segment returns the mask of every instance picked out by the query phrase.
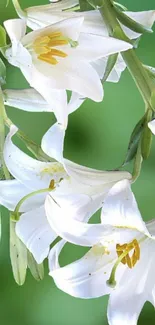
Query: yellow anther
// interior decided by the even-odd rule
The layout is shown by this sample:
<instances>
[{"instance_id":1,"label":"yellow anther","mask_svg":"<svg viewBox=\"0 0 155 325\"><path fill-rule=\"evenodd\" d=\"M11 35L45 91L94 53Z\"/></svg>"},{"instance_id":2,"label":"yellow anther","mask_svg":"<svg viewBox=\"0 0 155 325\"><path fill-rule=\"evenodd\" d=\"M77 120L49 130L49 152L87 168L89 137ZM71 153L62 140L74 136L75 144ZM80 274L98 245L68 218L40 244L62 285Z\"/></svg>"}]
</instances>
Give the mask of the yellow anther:
<instances>
[{"instance_id":1,"label":"yellow anther","mask_svg":"<svg viewBox=\"0 0 155 325\"><path fill-rule=\"evenodd\" d=\"M69 40L67 38L63 37L62 33L58 31L55 32L51 33L48 35L41 36L36 39L33 44L33 48L37 55L38 55L38 59L39 59L53 65L55 65L59 62L58 61L54 56L63 58L67 57L67 54L61 50L53 48L57 46L61 46L69 44Z\"/></svg>"},{"instance_id":2,"label":"yellow anther","mask_svg":"<svg viewBox=\"0 0 155 325\"><path fill-rule=\"evenodd\" d=\"M132 242L123 244L124 245L117 244L116 246L116 250L118 257L118 258L113 267L111 273L109 280L107 280L107 284L112 287L115 287L116 283L115 276L117 268L118 267L120 263L127 264L129 268L133 268L134 266L140 258L140 249L138 241L135 238ZM130 257L129 253L133 254Z\"/></svg>"},{"instance_id":3,"label":"yellow anther","mask_svg":"<svg viewBox=\"0 0 155 325\"><path fill-rule=\"evenodd\" d=\"M126 264L127 264L129 268L133 268L134 266L140 258L140 248L138 243L136 239L134 239L131 243L127 244L122 244L124 245L117 244L116 247L116 251L119 258L123 253L127 252L126 253L126 255L122 258L121 263ZM129 255L129 253L133 250L132 256Z\"/></svg>"},{"instance_id":4,"label":"yellow anther","mask_svg":"<svg viewBox=\"0 0 155 325\"><path fill-rule=\"evenodd\" d=\"M54 189L54 187L55 183L53 179L50 181L49 187L50 189Z\"/></svg>"}]
</instances>

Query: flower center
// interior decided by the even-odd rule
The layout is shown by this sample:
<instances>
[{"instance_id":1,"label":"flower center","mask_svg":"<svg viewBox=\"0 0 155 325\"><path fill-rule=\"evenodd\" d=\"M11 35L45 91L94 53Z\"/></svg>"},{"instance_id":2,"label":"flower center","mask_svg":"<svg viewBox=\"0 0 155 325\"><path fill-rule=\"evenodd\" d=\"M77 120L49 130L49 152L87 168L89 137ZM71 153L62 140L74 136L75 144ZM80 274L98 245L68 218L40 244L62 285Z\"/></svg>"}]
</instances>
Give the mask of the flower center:
<instances>
[{"instance_id":1,"label":"flower center","mask_svg":"<svg viewBox=\"0 0 155 325\"><path fill-rule=\"evenodd\" d=\"M111 273L109 280L107 282L108 285L115 288L116 284L115 276L117 268L120 263L127 264L127 266L132 269L140 258L140 249L138 241L135 238L132 242L123 244L124 245L117 244L116 246L116 250L118 257L118 258L113 267Z\"/></svg>"},{"instance_id":2,"label":"flower center","mask_svg":"<svg viewBox=\"0 0 155 325\"><path fill-rule=\"evenodd\" d=\"M64 37L62 33L58 31L55 31L55 32L48 34L50 35L41 36L36 39L33 44L33 48L37 55L39 60L46 62L50 64L55 65L58 63L58 58L63 58L67 57L67 54L63 51L59 49L55 48L55 47L59 46L63 47L62 46L70 44L72 47L71 41L73 41L66 37Z\"/></svg>"},{"instance_id":3,"label":"flower center","mask_svg":"<svg viewBox=\"0 0 155 325\"><path fill-rule=\"evenodd\" d=\"M137 240L135 238L131 243L127 244L122 244L124 245L117 244L116 247L116 251L119 258L124 252L127 253L122 259L120 263L127 264L129 268L133 268L134 266L140 258L140 248ZM129 254L131 251L132 255L129 255Z\"/></svg>"}]
</instances>

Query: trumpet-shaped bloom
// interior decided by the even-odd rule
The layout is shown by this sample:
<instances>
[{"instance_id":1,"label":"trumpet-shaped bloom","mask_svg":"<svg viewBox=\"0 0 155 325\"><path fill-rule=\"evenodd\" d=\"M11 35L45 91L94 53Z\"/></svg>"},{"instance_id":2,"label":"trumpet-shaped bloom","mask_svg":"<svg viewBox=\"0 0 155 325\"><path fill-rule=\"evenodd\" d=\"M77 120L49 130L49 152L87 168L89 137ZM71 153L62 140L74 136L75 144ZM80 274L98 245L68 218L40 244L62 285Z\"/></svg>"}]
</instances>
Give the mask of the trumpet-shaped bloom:
<instances>
[{"instance_id":1,"label":"trumpet-shaped bloom","mask_svg":"<svg viewBox=\"0 0 155 325\"><path fill-rule=\"evenodd\" d=\"M93 298L108 294L110 294L108 309L108 319L110 325L136 325L139 314L145 302L148 301L155 305L155 284L154 277L155 265L154 261L155 239L155 219L145 224L142 219L128 181L124 180L117 183L111 188L104 201L101 216L101 224L94 224L89 225L83 224L83 232L79 236L78 221L72 222L72 228L69 223L68 226L72 235L72 242L81 243L88 242L92 247L84 257L64 267L60 267L59 262L59 255L66 241L62 240L51 250L49 257L49 262L50 274L53 278L57 286L62 290L73 296L83 298ZM58 204L59 211L59 217L61 212L61 208ZM111 225L111 234L107 231ZM49 196L45 205L48 205ZM62 215L67 214L67 210Z\"/></svg>"},{"instance_id":2,"label":"trumpet-shaped bloom","mask_svg":"<svg viewBox=\"0 0 155 325\"><path fill-rule=\"evenodd\" d=\"M25 21L20 19L8 20L4 24L12 43L12 47L6 50L5 55L9 62L14 65L19 67L31 86L38 91L55 110L56 118L62 109L62 100L60 105L59 97L62 96L63 102L63 112L65 115L66 95L65 89L74 91L97 102L102 100L103 96L103 89L98 74L90 63L107 56L111 54L126 50L132 47L131 44L109 37L100 36L89 33L82 33L81 30L83 24L84 18L80 16L67 19L57 23L29 33L25 36L26 26Z\"/></svg>"},{"instance_id":3,"label":"trumpet-shaped bloom","mask_svg":"<svg viewBox=\"0 0 155 325\"><path fill-rule=\"evenodd\" d=\"M7 181L0 181L0 203L12 211L17 210L18 203L18 211L22 214L16 224L16 233L33 255L37 262L41 263L48 254L50 245L57 236L56 232L51 227L47 220L44 205L46 197L48 192L52 192L54 198L60 197L65 201L67 206L69 200L73 197L75 204L79 205L81 212L75 217L81 220L86 220L92 212L92 208L95 211L100 203L101 199L113 184L120 180L126 178L128 179L132 176L127 172L104 172L84 167L63 159L61 140L61 134L58 133L60 129L57 123L44 135L42 142L42 149L50 156L60 160L60 162L43 162L36 160L24 153L13 143L12 138L18 129L12 127L6 139L4 150L4 157L6 165L8 169L15 179ZM58 136L55 137L55 129ZM52 147L51 143L54 143L54 147ZM55 138L55 144L53 141ZM85 209L87 206L87 212Z\"/></svg>"},{"instance_id":4,"label":"trumpet-shaped bloom","mask_svg":"<svg viewBox=\"0 0 155 325\"><path fill-rule=\"evenodd\" d=\"M105 36L109 36L108 31L105 23L98 10L94 10L83 12L79 12L73 11L75 6L79 5L79 1L69 1L64 0L52 3L48 5L35 6L27 8L22 12L21 8L15 4L15 7L19 16L22 18L26 19L28 25L32 30L36 30L61 21L68 18L77 17L84 16L84 21L81 28L81 33L88 33L96 35ZM151 11L133 12L126 11L125 14L137 22L146 27L151 28L154 22L155 18L155 10L149 10ZM114 67L107 80L111 82L118 82L122 73L126 67L126 65L124 61L120 55ZM100 77L103 78L104 73L106 65L106 59L105 58L98 60L97 65L93 65L94 69L96 67L99 72ZM130 39L134 39L138 38L141 34L133 31L126 27L121 25L123 29L126 34ZM68 11L69 8L72 11Z\"/></svg>"}]
</instances>

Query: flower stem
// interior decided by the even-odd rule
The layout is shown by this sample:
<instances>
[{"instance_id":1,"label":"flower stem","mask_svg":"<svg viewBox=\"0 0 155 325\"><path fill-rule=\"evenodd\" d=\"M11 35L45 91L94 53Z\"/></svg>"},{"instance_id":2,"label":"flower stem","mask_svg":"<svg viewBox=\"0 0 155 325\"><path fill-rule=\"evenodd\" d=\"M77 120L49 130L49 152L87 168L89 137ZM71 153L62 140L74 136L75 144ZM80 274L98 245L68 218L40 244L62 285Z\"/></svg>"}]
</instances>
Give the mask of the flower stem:
<instances>
[{"instance_id":1,"label":"flower stem","mask_svg":"<svg viewBox=\"0 0 155 325\"><path fill-rule=\"evenodd\" d=\"M145 68L140 61L137 56L134 49L130 49L126 51L121 53L124 60L137 86L142 96L145 103L149 107L155 110L155 107L152 106L151 101L151 96L154 89L154 85ZM116 17L116 16L113 3L109 0L102 0L102 6L99 7L100 12L106 24L109 31L110 36L112 36L121 40L131 43L131 40L126 36L119 23Z\"/></svg>"},{"instance_id":2,"label":"flower stem","mask_svg":"<svg viewBox=\"0 0 155 325\"><path fill-rule=\"evenodd\" d=\"M11 219L14 221L18 221L20 217L19 212L21 205L28 199L38 194L49 192L53 190L55 188L53 187L54 188L50 187L48 188L46 188L39 190L34 191L28 194L21 199L16 206L14 211L11 214Z\"/></svg>"}]
</instances>

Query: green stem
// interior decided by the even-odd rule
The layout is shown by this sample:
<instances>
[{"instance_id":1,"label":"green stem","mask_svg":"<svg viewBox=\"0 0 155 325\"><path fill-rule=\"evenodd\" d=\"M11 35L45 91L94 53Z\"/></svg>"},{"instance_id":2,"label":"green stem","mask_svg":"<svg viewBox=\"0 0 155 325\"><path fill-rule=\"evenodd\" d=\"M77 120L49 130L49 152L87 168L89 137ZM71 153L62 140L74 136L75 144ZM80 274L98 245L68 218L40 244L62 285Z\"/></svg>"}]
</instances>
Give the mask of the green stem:
<instances>
[{"instance_id":1,"label":"green stem","mask_svg":"<svg viewBox=\"0 0 155 325\"><path fill-rule=\"evenodd\" d=\"M48 192L52 191L55 188L44 188L46 189L37 190L30 193L23 197L18 203L15 208L15 209L11 215L12 220L14 221L18 221L20 217L19 215L19 211L22 204L28 199L34 196L35 195Z\"/></svg>"},{"instance_id":2,"label":"green stem","mask_svg":"<svg viewBox=\"0 0 155 325\"><path fill-rule=\"evenodd\" d=\"M154 110L155 108L155 107L151 107L151 103L150 103L152 91L153 91L154 87L153 83L146 70L136 55L134 48L126 51L121 53L124 60L142 96L146 104ZM107 26L110 35L121 40L131 43L131 42L125 34L120 25L116 17L116 16L113 4L110 0L102 0L102 7L99 8L101 14Z\"/></svg>"},{"instance_id":3,"label":"green stem","mask_svg":"<svg viewBox=\"0 0 155 325\"><path fill-rule=\"evenodd\" d=\"M1 163L5 178L6 179L10 179L10 174L6 166L4 159L3 153L5 137L5 123L4 119L5 113L5 109L3 101L3 97L1 87L0 89L0 163Z\"/></svg>"}]
</instances>

